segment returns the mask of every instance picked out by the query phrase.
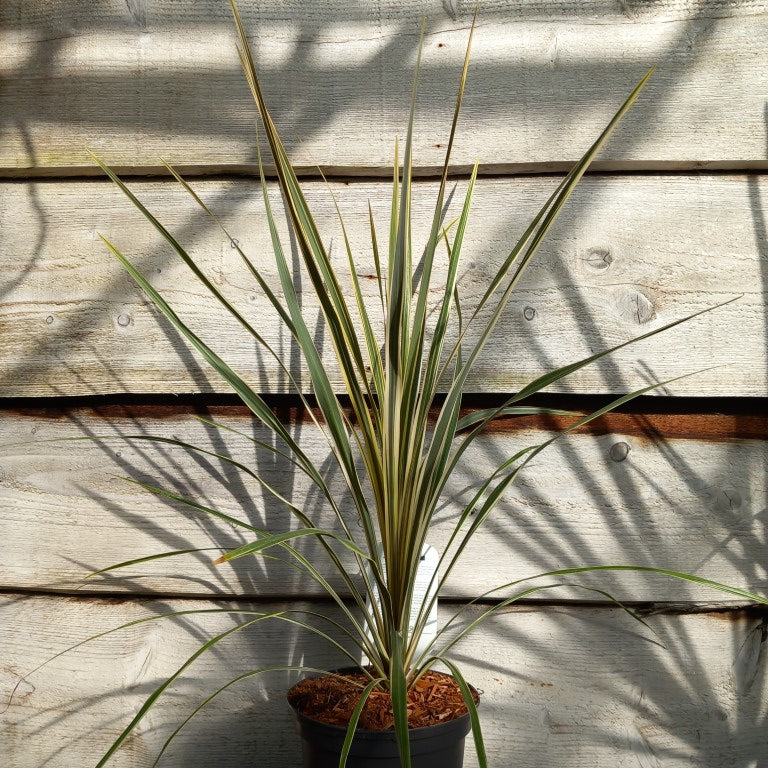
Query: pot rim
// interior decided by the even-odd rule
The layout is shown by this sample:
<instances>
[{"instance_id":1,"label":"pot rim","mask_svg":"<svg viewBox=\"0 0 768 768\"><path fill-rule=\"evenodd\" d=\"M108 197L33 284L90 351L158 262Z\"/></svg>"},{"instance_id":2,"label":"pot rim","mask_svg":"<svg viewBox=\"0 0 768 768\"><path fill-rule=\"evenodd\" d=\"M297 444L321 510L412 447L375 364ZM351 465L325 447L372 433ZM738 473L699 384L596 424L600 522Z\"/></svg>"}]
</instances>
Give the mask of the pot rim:
<instances>
[{"instance_id":1,"label":"pot rim","mask_svg":"<svg viewBox=\"0 0 768 768\"><path fill-rule=\"evenodd\" d=\"M409 733L418 738L423 733L426 737L427 732L434 733L436 729L446 728L452 725L460 727L471 718L468 710L462 715L437 723L408 729ZM289 701L291 708L298 719L314 726L326 728L330 731L346 733L348 726L329 723L308 716L302 713ZM303 677L287 690L289 692L304 679L316 679L360 672L361 668L358 665L331 670L326 674L316 674ZM359 736L363 738L380 738L387 735L395 736L395 728L383 730L378 729L374 730L357 727L355 731L355 739ZM467 683L474 696L476 705L480 700L480 693L473 685ZM447 675L454 679L453 675Z\"/></svg>"}]
</instances>

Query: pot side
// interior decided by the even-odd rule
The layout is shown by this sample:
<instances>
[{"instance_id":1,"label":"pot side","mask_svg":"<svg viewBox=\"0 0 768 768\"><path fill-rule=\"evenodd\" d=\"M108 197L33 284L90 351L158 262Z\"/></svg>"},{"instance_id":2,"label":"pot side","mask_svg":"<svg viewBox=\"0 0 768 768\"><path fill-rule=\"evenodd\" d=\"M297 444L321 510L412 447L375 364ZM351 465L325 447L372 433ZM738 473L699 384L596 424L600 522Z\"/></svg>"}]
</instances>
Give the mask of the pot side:
<instances>
[{"instance_id":1,"label":"pot side","mask_svg":"<svg viewBox=\"0 0 768 768\"><path fill-rule=\"evenodd\" d=\"M463 768L465 738L471 728L469 712L449 720L409 730L409 736L412 768ZM341 753L347 730L347 726L322 722L302 713L299 702L291 699L289 691L289 701L294 711L298 730L302 740L303 768L338 768ZM400 768L401 764L396 736L394 730L372 730L357 728L347 760L347 768ZM342 675L358 671L350 668L336 671ZM472 689L478 702L477 692Z\"/></svg>"},{"instance_id":2,"label":"pot side","mask_svg":"<svg viewBox=\"0 0 768 768\"><path fill-rule=\"evenodd\" d=\"M412 768L463 768L465 738L471 727L469 713L450 721L409 731ZM294 710L300 735L302 739L303 768L338 768L341 751L346 734L346 727L327 724L309 718ZM374 731L357 729L347 761L347 768L399 768L401 766L395 731Z\"/></svg>"}]
</instances>

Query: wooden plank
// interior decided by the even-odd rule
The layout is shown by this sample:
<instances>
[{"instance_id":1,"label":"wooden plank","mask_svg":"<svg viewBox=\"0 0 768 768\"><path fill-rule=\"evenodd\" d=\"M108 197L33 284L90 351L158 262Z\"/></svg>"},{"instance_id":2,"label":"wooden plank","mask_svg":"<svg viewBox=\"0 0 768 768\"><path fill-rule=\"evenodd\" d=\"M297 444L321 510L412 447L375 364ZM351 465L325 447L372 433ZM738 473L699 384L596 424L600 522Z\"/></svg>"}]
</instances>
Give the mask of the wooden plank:
<instances>
[{"instance_id":1,"label":"wooden plank","mask_svg":"<svg viewBox=\"0 0 768 768\"><path fill-rule=\"evenodd\" d=\"M651 634L616 608L548 608L505 611L457 648L454 658L482 693L480 712L491 764L537 768L556 764L577 768L628 768L635 765L671 768L754 766L767 761L768 671L764 649L766 616L735 613L650 616ZM145 623L106 637L60 657L22 683L10 708L2 714L1 760L14 768L94 764L152 689L206 639L233 626L234 619L213 616ZM263 764L275 768L297 765L300 745L283 695L293 675L280 673L243 682L212 703L180 735L161 763L166 766ZM160 701L109 765L126 768L149 765L171 729L207 694L239 673L268 664L335 665L342 659L290 626L263 623L229 636L217 649L203 655ZM85 599L12 597L2 605L0 691L5 702L19 675L76 641L128 620L176 609L211 608L211 603L193 601L152 603ZM277 609L285 605L227 604L235 608ZM466 768L477 766L470 739L466 748ZM330 617L337 618L336 610L325 607Z\"/></svg>"},{"instance_id":2,"label":"wooden plank","mask_svg":"<svg viewBox=\"0 0 768 768\"><path fill-rule=\"evenodd\" d=\"M459 168L480 160L484 170L510 172L561 168L585 150L632 87L653 63L659 66L648 91L602 159L602 169L765 168L764 42L768 34L768 3L674 0L652 4L612 1L531 3L526 0L502 0L481 5L460 142L453 160ZM0 167L4 176L95 172L85 147L93 148L115 166L158 168L162 156L192 171L254 170L253 111L235 51L235 37L226 2L207 0L188 5L140 0L102 2L95 8L58 0L9 0L0 11L2 141ZM453 2L377 0L350 6L342 0L325 0L311 4L241 3L246 26L251 33L266 91L295 163L308 170L321 164L327 172L380 174L391 162L394 137L404 132L421 15L428 17L417 142L417 166L425 172L441 165L473 5Z\"/></svg>"},{"instance_id":3,"label":"wooden plank","mask_svg":"<svg viewBox=\"0 0 768 768\"><path fill-rule=\"evenodd\" d=\"M622 392L713 366L722 366L670 384L664 391L677 395L763 396L768 389L765 292L767 179L754 175L590 176L578 189L517 291L467 386L469 391L514 391L540 374L739 295L739 301L578 372L556 386L558 392ZM14 212L0 220L0 265L4 279L0 319L3 347L0 363L0 396L58 396L82 394L226 391L226 387L187 348L176 333L150 309L140 291L107 252L96 233L104 233L146 271L183 318L235 368L262 391L285 391L287 384L280 368L213 305L188 271L116 188L105 182L0 183L0 209ZM261 332L308 388L289 340L229 242L174 182L136 182L134 188L249 318L257 318ZM460 288L466 317L513 244L555 185L555 178L481 179L476 189L472 219L466 237ZM196 185L272 285L279 286L256 184L242 180L202 181ZM374 313L377 302L366 201L373 205L381 240L385 239L390 186L382 181L332 184L345 216L363 288ZM323 183L307 183L306 192L335 259L342 288L351 294L351 282L336 215ZM427 237L435 190L434 181L417 185L414 203L414 245L417 254ZM317 305L305 290L302 297L311 328L317 325ZM459 210L465 185L458 183L446 219ZM329 357L329 346L318 327L318 342ZM434 280L439 287L443 266L437 266Z\"/></svg>"},{"instance_id":4,"label":"wooden plank","mask_svg":"<svg viewBox=\"0 0 768 768\"><path fill-rule=\"evenodd\" d=\"M158 485L275 532L291 525L290 515L255 483L219 458L189 454L169 446L119 439L131 435L170 436L243 462L325 528L341 530L314 488L300 474L291 472L241 438L198 424L188 409L163 407L109 408L0 412L0 542L0 587L15 589L269 596L322 594L317 585L298 571L274 561L247 557L217 568L210 561L222 551L245 543L242 532L142 490L122 477ZM444 596L473 597L511 581L558 568L620 563L671 568L768 594L768 542L765 536L765 511L768 504L768 426L765 416L668 415L632 413L613 415L549 448L527 467L468 549L445 589ZM443 547L463 506L491 471L517 450L552 437L556 423L528 418L503 421L466 454L449 484L430 539ZM728 602L730 596L668 579L629 574L582 576L578 582L606 589L623 601ZM141 565L83 583L86 574L109 565L167 551L209 547L212 551ZM323 463L329 452L311 422L281 411L306 453ZM198 411L263 441L270 437L239 408L222 407ZM534 599L601 600L600 594L559 588L530 596ZM306 542L303 550L338 588L341 581L316 547ZM345 511L349 511L341 479L327 465L327 479ZM44 442L86 435L115 436L100 443ZM354 571L349 552L341 557ZM514 587L498 594L515 595Z\"/></svg>"}]
</instances>

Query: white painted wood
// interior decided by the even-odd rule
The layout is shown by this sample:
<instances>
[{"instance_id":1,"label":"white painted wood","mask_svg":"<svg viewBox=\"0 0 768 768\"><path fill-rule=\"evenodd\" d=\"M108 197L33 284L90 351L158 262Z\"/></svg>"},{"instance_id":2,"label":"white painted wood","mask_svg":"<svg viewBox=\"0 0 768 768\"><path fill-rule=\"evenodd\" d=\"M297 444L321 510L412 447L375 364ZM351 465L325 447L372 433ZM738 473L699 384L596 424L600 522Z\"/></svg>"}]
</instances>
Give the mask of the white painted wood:
<instances>
[{"instance_id":1,"label":"white painted wood","mask_svg":"<svg viewBox=\"0 0 768 768\"><path fill-rule=\"evenodd\" d=\"M597 768L648 766L671 768L752 768L768 759L765 728L768 717L768 666L760 650L766 627L759 617L740 614L663 615L648 617L654 635L616 608L546 608L506 611L457 648L454 657L469 680L482 690L481 715L491 766ZM56 659L21 683L11 706L0 715L0 761L14 768L94 764L147 695L206 639L233 626L234 619L214 616L148 622L97 640ZM299 744L284 697L290 675L278 673L237 684L193 720L160 764L168 767L211 764L223 767L256 764L279 768L298 764ZM151 711L134 736L109 764L119 768L150 766L166 735L209 693L239 673L266 665L292 664L326 666L342 663L341 657L291 627L264 622L234 634L200 658ZM2 607L0 697L4 707L19 675L75 642L129 620L172 610L208 608L212 604L198 601L153 603L69 598L5 596ZM477 766L470 739L466 748L466 768ZM337 619L337 611L326 606L294 604L293 608L319 608ZM245 607L272 610L288 605L249 605Z\"/></svg>"},{"instance_id":2,"label":"white painted wood","mask_svg":"<svg viewBox=\"0 0 768 768\"><path fill-rule=\"evenodd\" d=\"M57 658L22 684L8 709L8 695L21 675L78 640L157 611L243 606L241 596L294 602L246 604L260 610L311 608L338 619L327 603L299 603L317 590L293 571L255 558L215 568L203 554L131 568L115 579L81 581L94 568L168 549L238 545L241 534L163 502L113 475L157 482L269 527L282 527L287 517L221 460L135 442L17 443L87 435L169 434L242 459L331 526L312 489L235 439L195 424L184 409L114 409L0 412L0 678L0 765L15 768L93 765L147 695L207 638L232 626L226 616L141 623ZM562 392L613 393L720 363L724 366L669 385L671 395L765 396L768 374L766 307L766 183L761 175L598 175L587 179L524 281L468 390L510 392L541 372L740 293L740 301L570 379ZM485 174L561 170L584 150L648 66L659 65L651 84L595 166L601 170L765 169L765 1L489 0L480 10L468 90L453 162L458 171L478 160ZM571 601L600 596L568 589L540 595L567 604L509 609L456 651L456 658L483 693L482 715L491 765L521 768L754 768L768 762L765 613L650 616L652 635L615 607L584 607ZM11 0L0 5L0 177L94 174L86 147L127 171L151 172L161 156L192 172L254 172L253 110L234 51L234 34L226 2ZM576 435L545 453L522 475L448 584L443 597L465 599L502 582L555 567L612 561L674 567L764 593L768 593L768 455L763 431L751 421L710 417L663 429L641 416L610 434ZM262 391L285 391L277 366L229 328L119 193L107 182L0 182L0 397L227 391L157 317L104 250L97 231L124 247L198 330ZM420 18L429 16L415 146L418 175L440 166L473 4L452 0L287 3L240 0L274 116L297 166L351 176L386 176L395 136L403 136ZM283 695L289 675L277 673L234 689L212 704L160 765L293 766L300 748ZM206 654L149 715L111 764L133 768L150 765L165 736L205 694L234 675L260 664L338 665L342 660L290 626L264 623ZM465 312L481 294L488 276L557 181L553 178L480 179L466 245ZM138 188L308 385L264 303L238 268L230 242L198 215L175 184L146 181ZM256 184L244 179L197 184L272 283L276 280ZM513 450L551 435L527 423L488 434L455 475L432 540L439 546L472 486ZM382 232L389 198L386 183L333 183L345 214L366 292L375 300L366 216L370 197ZM728 597L677 582L624 575L582 581L631 601L675 603L684 614L696 603L728 603ZM323 185L311 182L306 189L350 291L338 227ZM416 243L424 240L435 184L417 184ZM322 458L325 447L309 425L288 414L304 448ZM216 417L263 438L242 414L221 408ZM81 597L11 593L79 589ZM305 292L303 302L313 322L317 309ZM150 592L188 597L142 600ZM466 768L477 765L468 743Z\"/></svg>"},{"instance_id":3,"label":"white painted wood","mask_svg":"<svg viewBox=\"0 0 768 768\"><path fill-rule=\"evenodd\" d=\"M13 412L0 413L0 543L0 587L196 595L245 595L270 596L322 594L315 582L274 561L250 556L219 567L210 563L222 550L245 544L244 532L158 497L119 478L126 477L162 487L276 533L292 525L291 517L250 479L220 459L199 455L196 459L171 446L115 439L100 443L43 441L89 435L124 437L151 434L175 438L243 462L309 514L321 528L340 529L320 497L301 475L287 471L244 439L200 425L184 413L164 409L122 414L80 409L56 414ZM628 417L626 434L574 435L544 451L524 471L469 548L442 595L475 597L497 586L553 569L598 564L627 564L673 568L768 595L768 544L765 533L765 511L768 504L768 447L764 439L737 439L724 435L701 438L665 436L652 417ZM548 439L553 433L527 423L517 428L507 420L505 429L491 432L467 453L450 483L430 540L438 547L445 544L464 503L495 467L521 448ZM632 574L603 574L569 579L605 589L624 600L727 602L736 598L669 579ZM215 550L136 566L83 583L89 571L161 552L208 547ZM320 462L327 460L327 447L309 422L298 422L292 427L303 449ZM265 430L229 409L213 410L213 418L262 440L270 440ZM532 599L603 600L601 594L561 589L530 595ZM336 586L342 584L316 546L306 543L304 550ZM347 512L342 479L324 462L329 483ZM700 435L707 427L706 419L688 428ZM731 435L748 426L728 426ZM348 552L342 559L355 569Z\"/></svg>"},{"instance_id":4,"label":"white painted wood","mask_svg":"<svg viewBox=\"0 0 768 768\"><path fill-rule=\"evenodd\" d=\"M541 170L572 161L588 146L629 91L652 64L659 66L646 94L604 156L603 168L765 167L764 74L768 5L764 0L647 3L625 0L535 2L504 0L481 5L467 97L454 163L466 167L477 159L489 170ZM10 0L0 11L3 141L0 145L0 166L5 174L93 172L86 146L120 167L158 166L160 156L191 168L254 169L253 111L235 52L235 37L227 3L210 0L193 4L110 0L95 7L58 0ZM404 134L421 15L428 15L417 143L417 165L426 170L440 165L474 3L458 2L369 1L351 6L342 0L311 3L241 2L268 98L296 165L379 174L390 161L395 136Z\"/></svg>"},{"instance_id":5,"label":"white painted wood","mask_svg":"<svg viewBox=\"0 0 768 768\"><path fill-rule=\"evenodd\" d=\"M514 391L542 373L736 296L739 301L578 372L554 387L565 392L623 392L711 366L722 366L670 384L664 391L677 395L764 396L767 378L765 284L767 182L760 176L739 175L675 176L595 176L583 181L520 285L466 388L470 391ZM2 274L0 396L24 396L228 390L157 315L97 237L102 232L144 270L185 320L260 391L284 391L287 385L278 365L207 299L205 290L117 189L107 182L0 183L0 209L14 212L0 220L0 267ZM134 183L134 189L258 328L296 374L300 374L296 356L267 303L227 239L174 181ZM480 179L475 192L472 219L465 239L461 286L466 317L513 244L556 185L554 177L509 180ZM279 286L257 184L241 181L203 181L195 185L273 286ZM384 249L390 185L382 181L332 185L347 223L363 288L373 312L378 304L370 246L367 204L371 199ZM336 256L341 287L351 296L351 283L338 222L325 185L312 182L305 187L324 237ZM418 254L427 237L435 191L433 181L417 185L414 203L414 248ZM302 298L311 327L317 327L317 308L304 275ZM459 211L466 182L458 182L447 218ZM319 329L318 342L328 357L330 346ZM442 272L439 265L434 280L439 288Z\"/></svg>"}]
</instances>

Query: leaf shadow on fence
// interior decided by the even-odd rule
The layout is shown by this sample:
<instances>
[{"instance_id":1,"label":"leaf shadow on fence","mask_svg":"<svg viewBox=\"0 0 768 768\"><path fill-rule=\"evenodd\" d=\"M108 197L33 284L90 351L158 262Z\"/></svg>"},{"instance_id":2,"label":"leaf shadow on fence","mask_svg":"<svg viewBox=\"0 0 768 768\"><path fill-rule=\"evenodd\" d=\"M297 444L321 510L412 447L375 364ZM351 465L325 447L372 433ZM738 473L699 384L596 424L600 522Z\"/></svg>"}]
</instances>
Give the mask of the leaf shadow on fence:
<instances>
[{"instance_id":1,"label":"leaf shadow on fence","mask_svg":"<svg viewBox=\"0 0 768 768\"><path fill-rule=\"evenodd\" d=\"M563 606L510 611L493 621L483 639L483 654L468 652L466 662L490 680L489 673L509 675L521 691L512 698L502 684L500 693L487 692L492 722L524 721L523 738L507 738L502 727L492 746L499 764L547 765L574 733L589 732L589 739L652 766L669 759L688 760L692 753L701 766L745 765L768 756L747 751L764 747L765 712L759 708L765 686L765 615L728 617L732 638L719 634L735 666L745 654L751 659L736 668L750 694L735 723L717 719L723 701L732 704L735 684L708 672L710 649L697 645L697 632L718 618L685 617L649 619L661 637L641 636L629 618L616 622L614 608ZM714 511L736 515L716 535L697 543L701 564L727 544L732 567L757 588L765 588L765 577L753 568L754 553L766 550L757 524L767 513L751 505L747 491L749 472L742 465L739 441L719 454L720 467L702 468L680 442L655 439L661 465L682 482L672 490L658 486L656 477L634 461L654 432L653 421L637 415L635 428L646 437L621 438L631 446L630 461L618 463L609 457L616 438L610 434L596 437L597 451L566 448L558 454L561 467L573 479L600 475L600 483L582 481L581 496L592 508L592 521L610 532L616 557L636 562L662 551L675 562L679 540L669 541L659 508L672 508L682 496L689 512L702 496ZM265 522L282 528L287 518L267 511L266 497L256 497L226 462L211 456L182 461L171 449L147 450L149 444L134 440L128 453L105 441L104 460L136 481L163 482L179 493L190 493L213 505L229 494L232 508L242 510L254 524ZM291 729L287 709L263 721L264 701L279 698L272 688L255 690L256 713L234 721L228 710L195 727L192 742L181 740L169 763L212 762L237 765L259 739L259 728L280 732L280 753L269 757L290 764L298 741L285 735ZM99 509L105 532L111 515L117 525L140 531L158 549L191 547L210 540L228 548L241 541L229 530L221 537L205 519L186 519L180 532L176 505L169 501L137 512L134 499L114 498L117 483L97 492L81 476L71 485ZM577 514L565 521L558 535L520 538L505 523L489 524L489 541L540 569L604 558L606 541L594 542ZM283 570L268 561L228 571L226 578L201 555L195 567L200 573L196 586L173 587L180 577L174 568L166 574L161 592L199 597L224 590L251 598L258 596L260 584L285 584L286 595L296 587ZM589 650L599 627L605 662L586 666L598 680L588 691L602 698L602 706L579 702L579 688L564 699L552 699L540 684L572 666L569 643ZM119 409L84 415L70 411L65 418L81 435L96 434L108 423L118 437L149 432L147 424L158 411ZM524 479L505 513L525 515L525 510L553 508L553 500L546 488ZM284 660L293 661L317 654L323 665L332 659L288 630L279 639ZM207 388L208 377L169 327L159 323L173 350L179 355L191 381ZM574 291L570 310L580 318L587 343L605 342L588 303ZM281 481L286 494L297 492L296 478L284 472L269 458L255 453L249 457L260 472ZM592 718L627 710L642 711L619 738L615 726ZM224 453L231 445L219 431L201 424L199 428L215 453ZM144 576L127 576L113 583L133 594L151 591ZM551 364L546 347L537 347L535 333L523 323L522 331L542 366ZM752 185L757 239L766 243L758 190ZM228 739L240 744L230 764L222 753L221 730L225 719ZM536 619L528 632L516 629L512 617L529 612ZM206 636L192 624L179 620L178 629L192 640ZM75 705L98 712L114 693ZM22 379L41 372L20 362L10 379ZM623 384L623 371L609 364L602 370L606 379ZM489 464L508 456L490 441L485 459ZM179 231L194 236L199 226L193 216L180 222ZM742 495L735 511L729 501L735 472ZM94 570L106 563L73 559L75 570ZM260 652L256 636L237 648L243 654ZM235 194L225 190L211 207L226 207ZM73 328L64 324L58 332L64 350ZM132 388L116 368L110 375L126 391ZM632 497L634 506L617 510L615 498ZM111 361L92 349L99 368L108 369ZM288 421L302 433L308 426L288 412ZM158 679L136 685L135 692L147 693ZM158 421L172 421L174 408L166 407ZM55 718L42 727L66 722L54 706ZM320 502L309 494L308 508L317 509ZM216 482L214 488L199 481L202 474ZM704 702L687 711L682 701ZM653 501L645 500L643 488L652 489ZM213 657L224 665L224 649ZM652 643L663 639L667 653ZM199 413L210 416L211 408L203 405ZM525 674L510 669L514 664L527 670ZM741 545L741 558L729 536ZM529 703L519 704L524 689ZM579 629L588 611L590 622ZM647 527L633 527L640 518ZM703 727L691 722L702 717ZM557 622L545 623L555 613Z\"/></svg>"}]
</instances>

